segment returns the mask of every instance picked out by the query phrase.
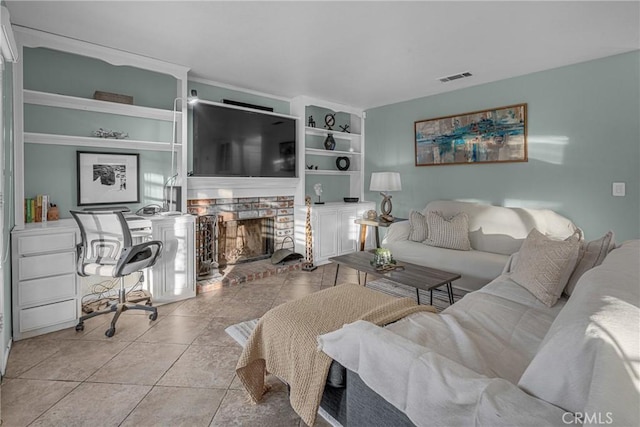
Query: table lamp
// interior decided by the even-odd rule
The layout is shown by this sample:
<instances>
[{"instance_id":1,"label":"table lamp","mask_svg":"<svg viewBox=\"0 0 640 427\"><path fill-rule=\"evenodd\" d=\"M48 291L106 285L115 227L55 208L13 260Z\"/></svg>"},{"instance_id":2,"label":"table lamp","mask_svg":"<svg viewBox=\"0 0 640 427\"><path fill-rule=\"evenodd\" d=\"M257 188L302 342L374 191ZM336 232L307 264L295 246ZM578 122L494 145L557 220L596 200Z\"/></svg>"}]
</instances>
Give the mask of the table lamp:
<instances>
[{"instance_id":1,"label":"table lamp","mask_svg":"<svg viewBox=\"0 0 640 427\"><path fill-rule=\"evenodd\" d=\"M391 213L392 208L391 197L387 192L394 191L401 191L401 180L399 172L374 172L371 174L370 191L380 191L380 193L383 197L380 208L382 213L379 217L386 221L390 222L394 219Z\"/></svg>"}]
</instances>

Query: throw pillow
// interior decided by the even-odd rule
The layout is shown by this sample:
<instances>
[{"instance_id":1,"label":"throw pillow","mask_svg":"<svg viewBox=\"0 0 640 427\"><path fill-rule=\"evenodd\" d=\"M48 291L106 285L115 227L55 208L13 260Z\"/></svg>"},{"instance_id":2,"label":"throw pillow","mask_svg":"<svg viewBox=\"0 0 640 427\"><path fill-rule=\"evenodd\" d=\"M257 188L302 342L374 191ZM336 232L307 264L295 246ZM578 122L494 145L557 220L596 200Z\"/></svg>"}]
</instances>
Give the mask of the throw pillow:
<instances>
[{"instance_id":1,"label":"throw pillow","mask_svg":"<svg viewBox=\"0 0 640 427\"><path fill-rule=\"evenodd\" d=\"M426 213L426 220L428 228L428 237L422 242L426 245L450 249L461 250L467 251L471 249L469 238L469 232L468 217L466 213L459 213L448 220L441 213L430 211Z\"/></svg>"},{"instance_id":2,"label":"throw pillow","mask_svg":"<svg viewBox=\"0 0 640 427\"><path fill-rule=\"evenodd\" d=\"M523 243L519 252L519 259L510 278L529 291L544 304L550 307L557 302L576 264L579 253L580 243L580 235L576 233L563 241L550 239L534 228L529 234Z\"/></svg>"},{"instance_id":3,"label":"throw pillow","mask_svg":"<svg viewBox=\"0 0 640 427\"><path fill-rule=\"evenodd\" d=\"M607 255L615 246L614 232L610 231L600 238L581 245L580 252L577 264L564 290L565 293L570 296L574 289L579 278L587 271L601 264Z\"/></svg>"},{"instance_id":4,"label":"throw pillow","mask_svg":"<svg viewBox=\"0 0 640 427\"><path fill-rule=\"evenodd\" d=\"M411 210L409 216L409 235L408 239L412 241L421 242L428 238L428 229L426 220L425 216L415 210Z\"/></svg>"}]
</instances>

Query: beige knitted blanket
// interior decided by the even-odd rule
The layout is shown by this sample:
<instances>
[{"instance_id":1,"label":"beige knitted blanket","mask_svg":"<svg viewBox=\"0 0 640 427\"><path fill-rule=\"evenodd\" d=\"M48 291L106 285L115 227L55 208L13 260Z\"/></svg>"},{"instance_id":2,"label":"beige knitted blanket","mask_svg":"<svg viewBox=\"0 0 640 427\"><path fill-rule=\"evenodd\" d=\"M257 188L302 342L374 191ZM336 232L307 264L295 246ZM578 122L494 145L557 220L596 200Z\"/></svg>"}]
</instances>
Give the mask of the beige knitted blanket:
<instances>
[{"instance_id":1,"label":"beige knitted blanket","mask_svg":"<svg viewBox=\"0 0 640 427\"><path fill-rule=\"evenodd\" d=\"M269 311L261 318L250 336L237 364L236 373L255 403L261 399L265 391L265 376L267 372L273 374L287 383L290 387L290 402L292 407L307 425L313 426L332 359L318 350L317 336L339 329L345 324L360 320L365 320L379 325L390 323L417 311L436 311L432 306L419 306L412 299L394 297L353 284L346 284L316 292L301 299L283 304Z\"/></svg>"}]
</instances>

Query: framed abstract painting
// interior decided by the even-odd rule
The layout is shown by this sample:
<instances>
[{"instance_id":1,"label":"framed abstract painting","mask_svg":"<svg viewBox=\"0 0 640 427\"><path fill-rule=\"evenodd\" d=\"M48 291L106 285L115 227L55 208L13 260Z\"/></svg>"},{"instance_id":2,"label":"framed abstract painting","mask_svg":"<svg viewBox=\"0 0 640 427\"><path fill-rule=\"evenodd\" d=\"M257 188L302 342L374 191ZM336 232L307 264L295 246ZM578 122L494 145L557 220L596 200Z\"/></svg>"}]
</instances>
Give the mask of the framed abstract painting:
<instances>
[{"instance_id":1,"label":"framed abstract painting","mask_svg":"<svg viewBox=\"0 0 640 427\"><path fill-rule=\"evenodd\" d=\"M510 162L528 162L527 141L527 104L514 105L467 113L418 121L414 122L415 150L415 166L425 166L467 164Z\"/></svg>"}]
</instances>

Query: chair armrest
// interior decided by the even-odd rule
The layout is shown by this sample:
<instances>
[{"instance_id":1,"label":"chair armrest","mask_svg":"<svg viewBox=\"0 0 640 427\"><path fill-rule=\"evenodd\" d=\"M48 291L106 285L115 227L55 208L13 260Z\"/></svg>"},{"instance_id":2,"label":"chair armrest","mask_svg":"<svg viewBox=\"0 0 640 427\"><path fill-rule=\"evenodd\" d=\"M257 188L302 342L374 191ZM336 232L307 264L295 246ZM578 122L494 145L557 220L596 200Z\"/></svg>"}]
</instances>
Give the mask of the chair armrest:
<instances>
[{"instance_id":1,"label":"chair armrest","mask_svg":"<svg viewBox=\"0 0 640 427\"><path fill-rule=\"evenodd\" d=\"M132 273L152 266L156 263L157 259L161 252L163 245L161 241L150 241L124 248L116 265L114 277L118 277L125 276Z\"/></svg>"},{"instance_id":2,"label":"chair armrest","mask_svg":"<svg viewBox=\"0 0 640 427\"><path fill-rule=\"evenodd\" d=\"M546 402L529 395L515 385L501 378L489 378L439 354L434 350L419 345L388 330L363 321L357 321L331 333L321 335L318 339L320 349L348 369L357 373L367 386L409 417L417 425L466 425L489 426L537 425L542 426L561 425L565 411Z\"/></svg>"},{"instance_id":3,"label":"chair armrest","mask_svg":"<svg viewBox=\"0 0 640 427\"><path fill-rule=\"evenodd\" d=\"M388 228L384 238L381 245L392 242L397 241L403 241L408 239L410 229L409 228L409 221L401 221L403 222L392 223Z\"/></svg>"}]
</instances>

